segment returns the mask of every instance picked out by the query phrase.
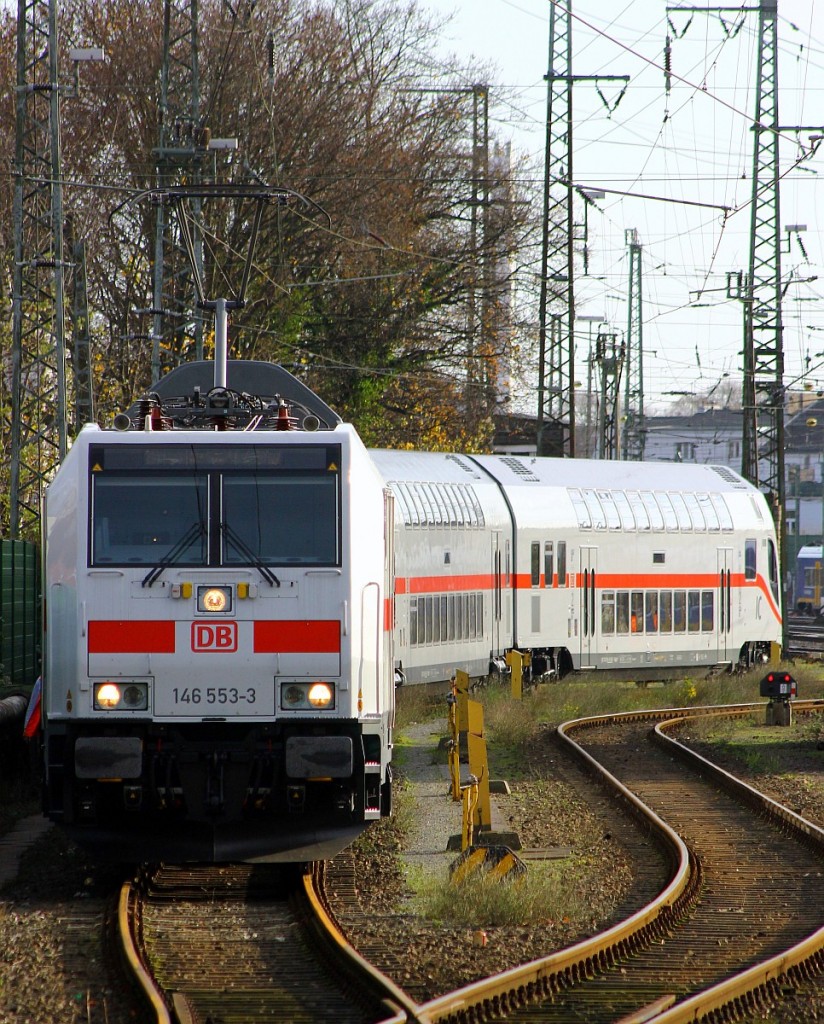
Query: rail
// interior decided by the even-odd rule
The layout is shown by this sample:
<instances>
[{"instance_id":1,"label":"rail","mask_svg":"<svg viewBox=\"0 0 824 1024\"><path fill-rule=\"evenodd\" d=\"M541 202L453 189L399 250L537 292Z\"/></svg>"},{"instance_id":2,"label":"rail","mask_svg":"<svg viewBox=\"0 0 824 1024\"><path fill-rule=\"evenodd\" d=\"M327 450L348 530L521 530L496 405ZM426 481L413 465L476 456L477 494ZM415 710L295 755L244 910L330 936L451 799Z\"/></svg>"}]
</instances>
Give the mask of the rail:
<instances>
[{"instance_id":1,"label":"rail","mask_svg":"<svg viewBox=\"0 0 824 1024\"><path fill-rule=\"evenodd\" d=\"M381 1024L400 1024L406 1019L432 1024L483 1020L511 1012L538 998L547 997L614 964L618 957L649 942L663 924L666 931L681 910L687 910L700 885L700 868L675 832L570 737L570 732L618 720L633 722L658 720L654 738L679 757L694 764L759 813L779 822L803 841L824 853L824 831L686 747L665 733L692 719L709 714L724 716L749 714L764 707L763 703L693 709L667 709L587 718L565 723L557 731L572 753L653 829L677 865L667 886L654 901L616 926L576 945L431 1000L418 1008L416 1017L393 1016ZM731 1007L735 1011L760 1006L779 992L779 978L803 976L824 967L824 926L790 948L673 1005L676 996L665 996L625 1017L615 1024L680 1024L705 1019L727 1020ZM824 701L793 701L796 711L824 712Z\"/></svg>"}]
</instances>

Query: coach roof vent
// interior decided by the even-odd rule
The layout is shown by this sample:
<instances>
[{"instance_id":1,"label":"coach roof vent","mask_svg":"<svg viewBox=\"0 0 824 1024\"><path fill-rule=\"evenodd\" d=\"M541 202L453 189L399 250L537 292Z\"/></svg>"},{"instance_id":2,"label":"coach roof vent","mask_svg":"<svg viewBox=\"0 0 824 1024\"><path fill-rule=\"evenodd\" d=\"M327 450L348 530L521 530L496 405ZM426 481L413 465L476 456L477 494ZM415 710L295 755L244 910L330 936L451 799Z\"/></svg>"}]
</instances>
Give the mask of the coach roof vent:
<instances>
[{"instance_id":1,"label":"coach roof vent","mask_svg":"<svg viewBox=\"0 0 824 1024\"><path fill-rule=\"evenodd\" d=\"M520 477L525 482L540 482L540 478L536 476L532 470L517 458L512 456L504 456L499 460L509 467L513 473Z\"/></svg>"},{"instance_id":2,"label":"coach roof vent","mask_svg":"<svg viewBox=\"0 0 824 1024\"><path fill-rule=\"evenodd\" d=\"M719 475L722 479L736 487L743 489L747 489L748 485L742 477L726 466L720 465L713 465L709 467Z\"/></svg>"},{"instance_id":3,"label":"coach roof vent","mask_svg":"<svg viewBox=\"0 0 824 1024\"><path fill-rule=\"evenodd\" d=\"M466 472L476 479L480 479L480 475L475 467L457 455L453 454L448 454L446 457L447 461L453 462Z\"/></svg>"}]
</instances>

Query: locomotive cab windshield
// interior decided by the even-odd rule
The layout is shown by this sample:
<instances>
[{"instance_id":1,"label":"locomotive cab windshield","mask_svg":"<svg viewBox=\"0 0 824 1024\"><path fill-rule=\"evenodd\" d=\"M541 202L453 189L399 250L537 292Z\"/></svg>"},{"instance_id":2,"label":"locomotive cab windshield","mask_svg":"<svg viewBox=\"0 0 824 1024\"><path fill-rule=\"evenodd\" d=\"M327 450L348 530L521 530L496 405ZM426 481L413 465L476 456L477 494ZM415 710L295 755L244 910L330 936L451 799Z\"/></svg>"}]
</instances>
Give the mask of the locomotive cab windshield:
<instances>
[{"instance_id":1,"label":"locomotive cab windshield","mask_svg":"<svg viewBox=\"0 0 824 1024\"><path fill-rule=\"evenodd\" d=\"M296 445L274 449L259 445L198 446L96 445L90 451L90 566L152 566L143 584L151 586L166 566L197 567L257 566L273 586L277 578L263 570L268 565L340 566L340 447L335 445Z\"/></svg>"}]
</instances>

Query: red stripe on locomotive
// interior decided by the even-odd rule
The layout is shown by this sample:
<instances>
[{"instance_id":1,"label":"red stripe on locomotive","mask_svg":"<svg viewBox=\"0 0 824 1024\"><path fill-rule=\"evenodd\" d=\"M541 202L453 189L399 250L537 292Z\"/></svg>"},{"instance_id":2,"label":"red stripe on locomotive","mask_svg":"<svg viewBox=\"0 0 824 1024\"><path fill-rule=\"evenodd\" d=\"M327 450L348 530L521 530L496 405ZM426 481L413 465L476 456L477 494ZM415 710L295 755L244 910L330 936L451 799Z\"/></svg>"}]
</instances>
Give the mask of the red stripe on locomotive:
<instances>
[{"instance_id":1,"label":"red stripe on locomotive","mask_svg":"<svg viewBox=\"0 0 824 1024\"><path fill-rule=\"evenodd\" d=\"M175 653L175 622L168 620L95 620L88 623L88 650L90 654L101 653Z\"/></svg>"},{"instance_id":2,"label":"red stripe on locomotive","mask_svg":"<svg viewBox=\"0 0 824 1024\"><path fill-rule=\"evenodd\" d=\"M284 621L254 621L254 653L339 653L341 649L340 632L340 622L336 620L288 620Z\"/></svg>"}]
</instances>

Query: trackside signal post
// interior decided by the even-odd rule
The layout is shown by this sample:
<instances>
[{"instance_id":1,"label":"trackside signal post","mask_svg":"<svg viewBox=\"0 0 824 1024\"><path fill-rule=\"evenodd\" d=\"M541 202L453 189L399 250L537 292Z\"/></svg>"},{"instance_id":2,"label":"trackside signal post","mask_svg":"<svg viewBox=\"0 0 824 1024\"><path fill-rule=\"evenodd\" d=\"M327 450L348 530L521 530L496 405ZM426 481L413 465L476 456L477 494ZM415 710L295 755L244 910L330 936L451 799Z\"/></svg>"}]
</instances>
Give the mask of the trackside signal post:
<instances>
[{"instance_id":1,"label":"trackside signal post","mask_svg":"<svg viewBox=\"0 0 824 1024\"><path fill-rule=\"evenodd\" d=\"M790 726L792 719L792 714L790 701L797 696L797 685L795 679L788 672L770 672L760 682L760 696L770 698L766 708L766 725L773 725Z\"/></svg>"}]
</instances>

